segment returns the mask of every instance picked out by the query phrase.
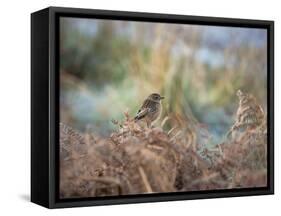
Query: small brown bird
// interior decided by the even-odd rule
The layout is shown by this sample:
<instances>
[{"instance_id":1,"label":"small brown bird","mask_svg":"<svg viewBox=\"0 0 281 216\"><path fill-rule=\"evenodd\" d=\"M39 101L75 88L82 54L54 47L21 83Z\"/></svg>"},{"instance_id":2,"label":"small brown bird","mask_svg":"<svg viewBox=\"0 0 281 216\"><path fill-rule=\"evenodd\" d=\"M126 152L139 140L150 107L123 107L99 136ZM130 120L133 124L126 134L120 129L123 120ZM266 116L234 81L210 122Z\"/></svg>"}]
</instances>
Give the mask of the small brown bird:
<instances>
[{"instance_id":1,"label":"small brown bird","mask_svg":"<svg viewBox=\"0 0 281 216\"><path fill-rule=\"evenodd\" d=\"M154 93L148 96L148 97L143 103L137 114L135 118L134 117L135 121L142 120L144 120L147 124L148 127L151 127L152 123L156 121L160 117L162 109L162 107L161 100L165 98L164 97L157 93Z\"/></svg>"}]
</instances>

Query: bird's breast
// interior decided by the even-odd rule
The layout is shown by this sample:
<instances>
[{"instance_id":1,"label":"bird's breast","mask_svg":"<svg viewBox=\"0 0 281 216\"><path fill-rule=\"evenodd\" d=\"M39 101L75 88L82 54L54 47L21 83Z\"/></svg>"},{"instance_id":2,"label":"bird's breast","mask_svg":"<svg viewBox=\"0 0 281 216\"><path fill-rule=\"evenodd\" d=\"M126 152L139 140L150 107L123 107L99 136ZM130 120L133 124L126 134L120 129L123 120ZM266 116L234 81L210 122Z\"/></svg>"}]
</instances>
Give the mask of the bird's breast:
<instances>
[{"instance_id":1,"label":"bird's breast","mask_svg":"<svg viewBox=\"0 0 281 216\"><path fill-rule=\"evenodd\" d=\"M160 116L162 111L162 107L160 103L155 103L154 108L150 114L150 118L152 122L153 121L157 120Z\"/></svg>"}]
</instances>

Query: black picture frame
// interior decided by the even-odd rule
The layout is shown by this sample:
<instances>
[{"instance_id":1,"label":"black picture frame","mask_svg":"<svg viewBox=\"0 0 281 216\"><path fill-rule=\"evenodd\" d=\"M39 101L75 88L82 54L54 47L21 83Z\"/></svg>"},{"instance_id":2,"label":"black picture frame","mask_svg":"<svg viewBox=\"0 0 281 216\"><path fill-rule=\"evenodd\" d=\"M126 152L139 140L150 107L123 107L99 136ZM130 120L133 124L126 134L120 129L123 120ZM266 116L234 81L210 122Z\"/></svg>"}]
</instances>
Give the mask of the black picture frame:
<instances>
[{"instance_id":1,"label":"black picture frame","mask_svg":"<svg viewBox=\"0 0 281 216\"><path fill-rule=\"evenodd\" d=\"M274 194L274 21L237 19L195 16L161 14L133 12L98 10L54 7L50 7L31 14L31 201L48 208L55 208L87 206L117 204L166 201L179 200L244 196ZM65 199L60 199L58 195L59 183L59 83L59 38L58 40L59 28L58 19L61 17L81 17L105 19L138 21L189 24L244 27L253 28L262 28L267 29L268 46L267 49L267 65L268 77L267 81L268 103L268 153L267 157L268 163L267 187L258 188L231 189L185 192L179 192L155 194L130 195L114 197L105 197Z\"/></svg>"}]
</instances>

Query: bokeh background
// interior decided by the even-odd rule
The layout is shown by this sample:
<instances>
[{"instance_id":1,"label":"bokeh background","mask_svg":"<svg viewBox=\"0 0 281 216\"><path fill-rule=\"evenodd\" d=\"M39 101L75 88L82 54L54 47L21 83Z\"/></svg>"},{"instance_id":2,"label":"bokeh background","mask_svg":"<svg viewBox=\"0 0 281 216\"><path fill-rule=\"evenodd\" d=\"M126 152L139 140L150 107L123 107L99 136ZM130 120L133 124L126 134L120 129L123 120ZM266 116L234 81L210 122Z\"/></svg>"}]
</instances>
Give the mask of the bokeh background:
<instances>
[{"instance_id":1,"label":"bokeh background","mask_svg":"<svg viewBox=\"0 0 281 216\"><path fill-rule=\"evenodd\" d=\"M60 18L60 79L61 89L60 93L61 121L79 130L84 131L89 127L101 136L108 136L116 127L111 123L112 119L119 120L123 118L124 111L128 111L130 115L134 116L144 99L151 93L158 92L164 96L162 118L170 113L177 113L183 116L190 116L197 121L207 126L214 139L219 139L233 123L238 103L236 93L238 89L254 94L266 113L267 91L267 33L265 29L172 24L73 18Z\"/></svg>"}]
</instances>

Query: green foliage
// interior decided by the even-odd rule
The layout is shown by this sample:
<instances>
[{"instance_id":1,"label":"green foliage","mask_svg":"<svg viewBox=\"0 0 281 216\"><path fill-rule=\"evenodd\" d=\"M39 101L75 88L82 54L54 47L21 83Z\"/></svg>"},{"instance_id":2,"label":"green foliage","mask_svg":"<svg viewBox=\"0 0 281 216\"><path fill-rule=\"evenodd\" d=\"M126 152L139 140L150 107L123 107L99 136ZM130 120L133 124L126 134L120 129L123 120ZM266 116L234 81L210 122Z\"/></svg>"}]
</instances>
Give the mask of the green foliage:
<instances>
[{"instance_id":1,"label":"green foliage","mask_svg":"<svg viewBox=\"0 0 281 216\"><path fill-rule=\"evenodd\" d=\"M163 103L163 116L174 113L193 117L203 123L214 127L214 131L222 131L233 122L233 116L237 106L237 100L235 93L238 88L254 94L266 111L266 36L260 44L257 39L266 33L255 30L228 28L217 29L209 26L175 25L101 20L73 19L68 18L61 21L61 43L60 68L62 76L61 83L61 96L67 99L61 107L63 112L69 113L61 120L83 130L87 124L93 124L100 133L110 133L112 128L108 122L113 118L119 120L122 116L121 111L127 109L133 116L145 98L153 92L158 92L165 96ZM87 97L83 97L81 88L87 92ZM76 95L70 98L64 95Z\"/></svg>"}]
</instances>

